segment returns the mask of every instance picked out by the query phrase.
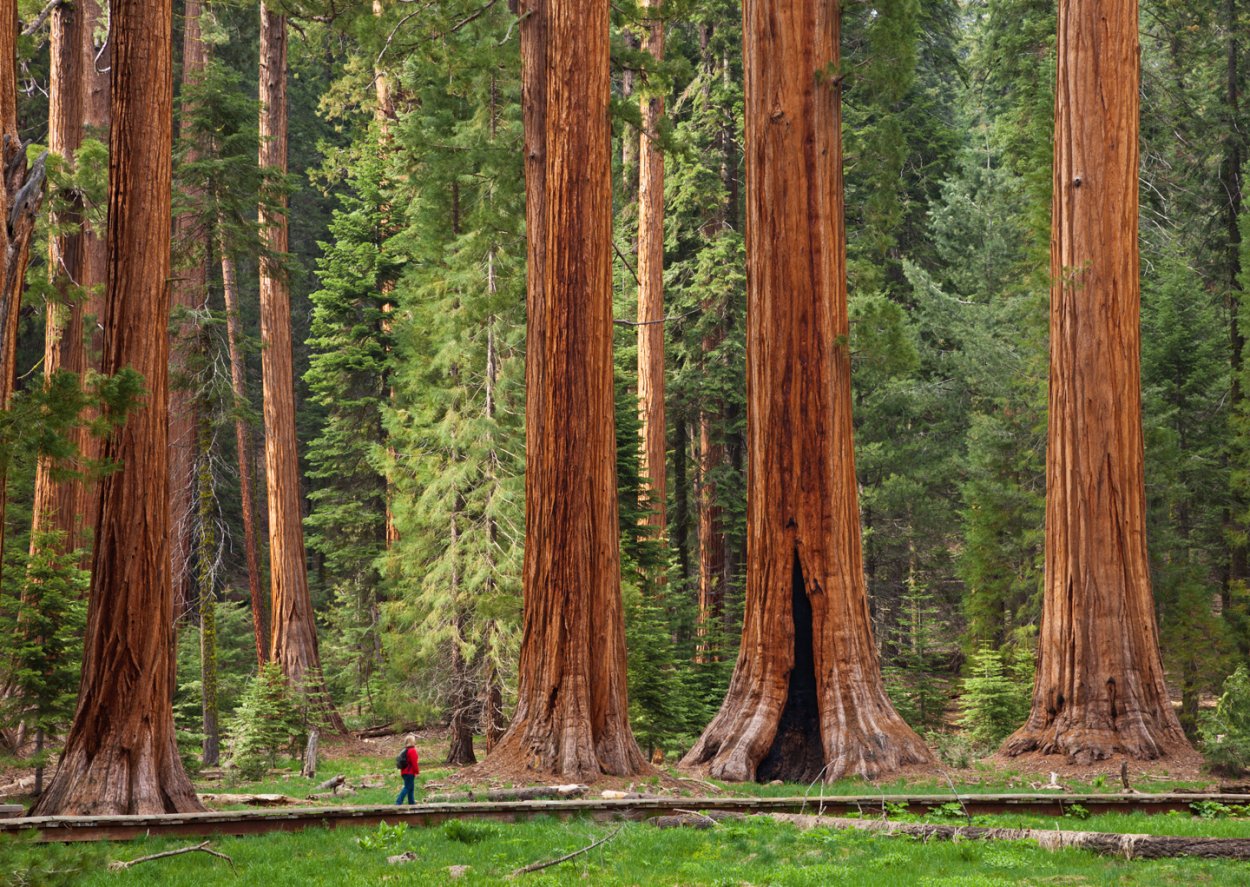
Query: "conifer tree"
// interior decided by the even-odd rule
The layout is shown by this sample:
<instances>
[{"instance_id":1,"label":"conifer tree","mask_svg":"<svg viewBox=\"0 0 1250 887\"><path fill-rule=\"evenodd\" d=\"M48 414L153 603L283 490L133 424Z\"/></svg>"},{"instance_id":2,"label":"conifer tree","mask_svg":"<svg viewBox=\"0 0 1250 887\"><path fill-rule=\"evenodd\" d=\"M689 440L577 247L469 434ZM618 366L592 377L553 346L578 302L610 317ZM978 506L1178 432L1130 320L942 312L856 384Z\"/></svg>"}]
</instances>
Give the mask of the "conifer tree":
<instances>
[{"instance_id":1,"label":"conifer tree","mask_svg":"<svg viewBox=\"0 0 1250 887\"><path fill-rule=\"evenodd\" d=\"M406 226L382 251L413 257L394 288L394 404L385 413L395 460L389 468L397 533L387 560L394 600L388 607L389 623L400 630L388 650L402 674L422 674L422 693L434 695L453 726L447 759L454 764L474 761L473 732L486 733L488 751L501 734L503 677L515 672L523 494L523 274L521 233L523 188L517 70L499 59L492 47L508 33L511 17L502 11L484 16L427 49L401 84L412 106L391 129L426 186L406 215ZM426 23L435 32L446 31L472 11L469 6L444 10L447 18Z\"/></svg>"}]
</instances>

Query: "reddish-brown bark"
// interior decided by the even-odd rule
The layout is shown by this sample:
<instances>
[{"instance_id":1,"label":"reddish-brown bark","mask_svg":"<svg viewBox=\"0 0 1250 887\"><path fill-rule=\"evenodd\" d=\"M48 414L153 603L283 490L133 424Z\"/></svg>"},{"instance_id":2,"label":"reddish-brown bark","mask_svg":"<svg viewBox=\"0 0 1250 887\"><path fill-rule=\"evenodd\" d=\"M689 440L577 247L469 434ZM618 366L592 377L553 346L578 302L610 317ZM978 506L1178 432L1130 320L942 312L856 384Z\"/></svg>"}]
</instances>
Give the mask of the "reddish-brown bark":
<instances>
[{"instance_id":1,"label":"reddish-brown bark","mask_svg":"<svg viewBox=\"0 0 1250 887\"><path fill-rule=\"evenodd\" d=\"M46 313L44 369L45 379L62 370L82 377L89 365L84 339L84 302L74 291L75 287L88 288L101 282L88 279L82 194L70 191L62 195L65 207L56 220L58 227L64 226L64 232L52 237L49 244L49 274L58 294L58 301L49 303ZM70 162L81 144L85 114L86 67L92 63L90 34L84 8L95 5L89 2L79 5L62 4L53 9L50 18L50 72L48 150ZM37 465L32 512L32 551L39 532L52 529L64 533L59 549L64 552L76 550L85 540L84 528L95 516L87 514L84 484L81 478L54 478L52 461L43 457ZM89 435L81 424L70 431L68 435L81 452Z\"/></svg>"},{"instance_id":2,"label":"reddish-brown bark","mask_svg":"<svg viewBox=\"0 0 1250 887\"><path fill-rule=\"evenodd\" d=\"M1150 760L1187 746L1167 693L1159 650L1146 547L1140 372L1138 213L1139 55L1136 0L1063 0L1059 3L1051 271L1049 422L1047 457L1046 576L1033 705L1029 721L1003 744L1006 754L1058 753L1086 762L1118 755Z\"/></svg>"},{"instance_id":3,"label":"reddish-brown bark","mask_svg":"<svg viewBox=\"0 0 1250 887\"><path fill-rule=\"evenodd\" d=\"M177 752L171 704L173 641L167 494L168 281L170 269L171 125L172 104L171 31L172 8L169 0L115 0L112 6L112 118L108 220L109 261L102 368L108 374L129 366L144 376L146 399L105 442L104 455L122 467L100 482L101 502L95 532L92 582L79 702L56 777L35 808L37 814L142 814L199 810L200 805Z\"/></svg>"},{"instance_id":4,"label":"reddish-brown bark","mask_svg":"<svg viewBox=\"0 0 1250 887\"><path fill-rule=\"evenodd\" d=\"M21 143L17 120L17 83L16 70L18 23L16 3L8 2L0 10L0 411L9 409L15 381L17 338L24 279L35 220L43 197L44 158L39 159L29 170L24 157L26 146ZM0 566L3 562L5 515L7 500L6 472L0 467Z\"/></svg>"},{"instance_id":5,"label":"reddish-brown bark","mask_svg":"<svg viewBox=\"0 0 1250 887\"><path fill-rule=\"evenodd\" d=\"M208 258L206 235L191 214L184 214L174 219L176 243L183 256L171 285L172 303L177 327L174 333L171 373L176 383L170 389L169 442L171 557L175 619L179 619L191 609L197 594L195 576L191 568L197 489L196 472L197 421L193 392L186 386L184 357L195 334L193 322L186 317L178 318L178 312L188 312L203 304L207 296ZM202 6L200 0L186 0L184 15L182 82L184 90L201 82L208 61L208 52L203 40L200 21ZM188 118L193 108L185 94L181 101L181 138L188 138ZM191 144L187 152L187 162L194 162L202 156L202 145ZM193 203L203 202L204 194L193 185L186 197Z\"/></svg>"},{"instance_id":6,"label":"reddish-brown bark","mask_svg":"<svg viewBox=\"0 0 1250 887\"><path fill-rule=\"evenodd\" d=\"M641 98L641 125L639 154L637 255L638 287L638 386L641 444L640 475L649 510L646 523L653 527L658 538L663 539L666 528L665 337L663 285L664 251L663 233L664 213L664 159L659 140L659 129L664 110L664 96L651 91ZM641 47L658 62L664 58L664 23L659 17L648 19ZM658 0L643 0L642 6L653 14L659 5Z\"/></svg>"},{"instance_id":7,"label":"reddish-brown bark","mask_svg":"<svg viewBox=\"0 0 1250 887\"><path fill-rule=\"evenodd\" d=\"M722 709L682 763L724 779L833 779L852 774L874 777L906 764L932 762L932 754L896 713L884 692L868 609L862 559L852 435L841 159L839 84L831 75L837 70L838 6L833 0L746 0L744 7L748 289L747 364L749 460L747 600L740 655Z\"/></svg>"},{"instance_id":8,"label":"reddish-brown bark","mask_svg":"<svg viewBox=\"0 0 1250 887\"><path fill-rule=\"evenodd\" d=\"M523 571L524 613L517 708L510 727L483 766L499 771L530 769L582 780L641 772L646 767L628 724L616 498L611 315L611 192L609 151L608 6L601 0L534 0L519 8L526 161L528 259L526 541Z\"/></svg>"},{"instance_id":9,"label":"reddish-brown bark","mask_svg":"<svg viewBox=\"0 0 1250 887\"><path fill-rule=\"evenodd\" d=\"M294 384L289 289L279 258L287 252L288 233L285 213L262 204L259 222L267 251L260 262L260 312L262 347L263 412L265 433L265 469L268 505L271 596L271 631L270 654L288 680L316 700L332 727L343 733L346 728L328 696L321 673L316 629L307 580L296 435ZM260 138L259 161L262 169L287 172L286 18L262 4L260 36ZM285 210L285 197L278 200Z\"/></svg>"},{"instance_id":10,"label":"reddish-brown bark","mask_svg":"<svg viewBox=\"0 0 1250 887\"><path fill-rule=\"evenodd\" d=\"M255 504L252 490L251 437L240 408L247 403L245 368L239 345L242 334L239 312L237 278L234 261L228 250L224 233L224 220L219 218L219 244L224 298L227 321L227 343L230 363L232 394L236 405L235 430L245 553L255 646L259 664L263 665L268 658L265 615L260 582L260 573L255 522Z\"/></svg>"}]
</instances>

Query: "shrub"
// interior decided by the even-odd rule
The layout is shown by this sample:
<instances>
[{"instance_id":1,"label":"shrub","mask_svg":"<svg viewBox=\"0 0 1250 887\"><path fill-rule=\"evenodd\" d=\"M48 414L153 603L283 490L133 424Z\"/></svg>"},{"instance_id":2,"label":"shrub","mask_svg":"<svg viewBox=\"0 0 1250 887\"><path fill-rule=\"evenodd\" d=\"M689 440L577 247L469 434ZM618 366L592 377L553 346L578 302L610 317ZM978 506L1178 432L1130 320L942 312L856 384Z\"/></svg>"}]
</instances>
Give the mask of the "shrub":
<instances>
[{"instance_id":1,"label":"shrub","mask_svg":"<svg viewBox=\"0 0 1250 887\"><path fill-rule=\"evenodd\" d=\"M278 755L284 752L291 757L298 756L305 737L305 727L296 698L277 664L266 663L244 690L229 731L232 763L247 780L261 779L268 769L276 766Z\"/></svg>"},{"instance_id":2,"label":"shrub","mask_svg":"<svg viewBox=\"0 0 1250 887\"><path fill-rule=\"evenodd\" d=\"M971 674L964 682L964 695L961 702L963 712L958 722L967 732L969 740L979 747L995 747L1028 717L1032 686L1032 660L1026 653L1018 649L1007 663L999 650L984 645L973 655L970 665Z\"/></svg>"},{"instance_id":3,"label":"shrub","mask_svg":"<svg viewBox=\"0 0 1250 887\"><path fill-rule=\"evenodd\" d=\"M1211 768L1216 772L1234 776L1243 775L1250 771L1250 673L1243 663L1224 682L1221 696L1215 710L1202 719L1201 730L1204 750Z\"/></svg>"}]
</instances>

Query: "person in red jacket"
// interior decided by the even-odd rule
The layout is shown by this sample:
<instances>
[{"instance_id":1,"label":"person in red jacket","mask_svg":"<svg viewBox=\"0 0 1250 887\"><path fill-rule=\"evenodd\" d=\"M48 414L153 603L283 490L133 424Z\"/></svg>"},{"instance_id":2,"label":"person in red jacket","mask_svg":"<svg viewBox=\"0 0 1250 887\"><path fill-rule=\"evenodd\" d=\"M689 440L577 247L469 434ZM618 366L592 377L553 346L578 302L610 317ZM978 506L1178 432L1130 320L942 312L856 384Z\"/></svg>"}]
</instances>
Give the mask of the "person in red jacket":
<instances>
[{"instance_id":1,"label":"person in red jacket","mask_svg":"<svg viewBox=\"0 0 1250 887\"><path fill-rule=\"evenodd\" d=\"M414 790L415 775L420 772L418 752L415 747L416 739L413 734L409 734L404 738L405 746L402 756L404 763L400 770L403 781L403 786L395 802L398 805L403 803L406 795L409 804L415 803Z\"/></svg>"}]
</instances>

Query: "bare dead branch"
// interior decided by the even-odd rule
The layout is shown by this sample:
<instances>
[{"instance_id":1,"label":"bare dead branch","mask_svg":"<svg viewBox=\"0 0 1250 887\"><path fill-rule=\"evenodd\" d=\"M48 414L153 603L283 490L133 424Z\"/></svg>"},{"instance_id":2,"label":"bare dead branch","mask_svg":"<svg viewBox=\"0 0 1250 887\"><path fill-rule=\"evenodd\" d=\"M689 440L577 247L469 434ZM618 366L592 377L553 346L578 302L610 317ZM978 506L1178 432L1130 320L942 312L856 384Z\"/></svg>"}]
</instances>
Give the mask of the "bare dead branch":
<instances>
[{"instance_id":1,"label":"bare dead branch","mask_svg":"<svg viewBox=\"0 0 1250 887\"><path fill-rule=\"evenodd\" d=\"M24 28L21 32L22 36L30 36L40 29L55 8L60 5L65 0L50 0L33 21Z\"/></svg>"},{"instance_id":2,"label":"bare dead branch","mask_svg":"<svg viewBox=\"0 0 1250 887\"><path fill-rule=\"evenodd\" d=\"M556 859L532 864L513 871L508 877L513 878L523 874L541 870L561 863L588 852L612 839L624 828L624 823L610 834L587 846Z\"/></svg>"},{"instance_id":3,"label":"bare dead branch","mask_svg":"<svg viewBox=\"0 0 1250 887\"><path fill-rule=\"evenodd\" d=\"M110 862L108 867L109 871L121 871L143 862L199 851L204 852L210 855L227 860L234 869L234 863L231 857L209 847L210 841L205 841L200 844L163 852L148 855L131 860Z\"/></svg>"}]
</instances>

